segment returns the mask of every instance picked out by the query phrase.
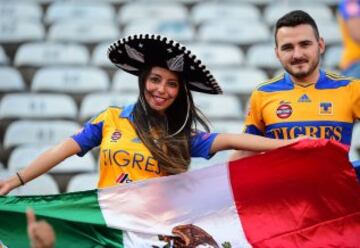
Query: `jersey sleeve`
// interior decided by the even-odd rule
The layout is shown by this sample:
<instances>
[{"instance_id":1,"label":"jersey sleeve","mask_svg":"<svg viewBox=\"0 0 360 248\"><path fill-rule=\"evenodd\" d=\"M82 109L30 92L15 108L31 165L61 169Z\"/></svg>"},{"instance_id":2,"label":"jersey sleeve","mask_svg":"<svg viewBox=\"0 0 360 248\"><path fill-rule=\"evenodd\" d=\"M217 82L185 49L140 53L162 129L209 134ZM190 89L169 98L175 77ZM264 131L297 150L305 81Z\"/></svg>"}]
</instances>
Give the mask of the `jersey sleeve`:
<instances>
[{"instance_id":1,"label":"jersey sleeve","mask_svg":"<svg viewBox=\"0 0 360 248\"><path fill-rule=\"evenodd\" d=\"M260 104L261 99L261 95L259 91L254 91L251 96L248 108L248 112L246 117L245 122L244 132L247 133L264 136L264 132L265 128L262 116Z\"/></svg>"},{"instance_id":2,"label":"jersey sleeve","mask_svg":"<svg viewBox=\"0 0 360 248\"><path fill-rule=\"evenodd\" d=\"M202 157L208 159L209 159L215 154L210 154L210 150L215 138L218 134L216 133L210 133L199 131L197 131L191 138L191 156L194 157Z\"/></svg>"},{"instance_id":3,"label":"jersey sleeve","mask_svg":"<svg viewBox=\"0 0 360 248\"><path fill-rule=\"evenodd\" d=\"M354 119L360 119L360 80L354 80L352 83L351 92L352 98L351 96L352 104L352 108L354 116Z\"/></svg>"},{"instance_id":4,"label":"jersey sleeve","mask_svg":"<svg viewBox=\"0 0 360 248\"><path fill-rule=\"evenodd\" d=\"M76 155L80 156L84 156L88 151L97 146L100 145L102 138L102 133L103 125L107 115L108 110L105 110L87 122L79 132L71 136L79 145L81 147L81 151Z\"/></svg>"}]
</instances>

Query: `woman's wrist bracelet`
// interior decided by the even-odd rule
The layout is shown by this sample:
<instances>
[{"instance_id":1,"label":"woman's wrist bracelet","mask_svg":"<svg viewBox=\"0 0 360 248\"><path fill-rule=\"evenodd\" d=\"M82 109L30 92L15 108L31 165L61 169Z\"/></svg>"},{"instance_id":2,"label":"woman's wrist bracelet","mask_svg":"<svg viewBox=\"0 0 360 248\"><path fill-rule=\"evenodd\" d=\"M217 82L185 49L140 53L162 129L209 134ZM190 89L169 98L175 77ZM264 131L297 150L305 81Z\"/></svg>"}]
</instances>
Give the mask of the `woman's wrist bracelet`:
<instances>
[{"instance_id":1,"label":"woman's wrist bracelet","mask_svg":"<svg viewBox=\"0 0 360 248\"><path fill-rule=\"evenodd\" d=\"M22 186L26 185L25 184L25 183L21 176L20 176L19 172L16 172L16 174Z\"/></svg>"}]
</instances>

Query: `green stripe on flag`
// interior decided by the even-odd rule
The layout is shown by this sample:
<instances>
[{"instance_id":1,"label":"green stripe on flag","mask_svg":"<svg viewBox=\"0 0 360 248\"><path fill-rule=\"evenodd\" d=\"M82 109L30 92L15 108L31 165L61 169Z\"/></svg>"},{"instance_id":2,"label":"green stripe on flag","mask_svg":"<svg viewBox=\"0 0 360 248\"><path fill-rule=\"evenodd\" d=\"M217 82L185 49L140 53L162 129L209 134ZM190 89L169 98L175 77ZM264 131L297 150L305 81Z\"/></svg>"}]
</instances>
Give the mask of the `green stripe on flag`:
<instances>
[{"instance_id":1,"label":"green stripe on flag","mask_svg":"<svg viewBox=\"0 0 360 248\"><path fill-rule=\"evenodd\" d=\"M106 225L99 206L97 198L97 190L86 191L62 194L61 195L33 196L0 196L0 240L9 247L28 247L29 243L26 231L27 226L25 212L28 207L34 209L37 219L44 219L52 225L55 231L57 239L56 247L117 247L122 248L123 237L122 231L109 228Z\"/></svg>"}]
</instances>

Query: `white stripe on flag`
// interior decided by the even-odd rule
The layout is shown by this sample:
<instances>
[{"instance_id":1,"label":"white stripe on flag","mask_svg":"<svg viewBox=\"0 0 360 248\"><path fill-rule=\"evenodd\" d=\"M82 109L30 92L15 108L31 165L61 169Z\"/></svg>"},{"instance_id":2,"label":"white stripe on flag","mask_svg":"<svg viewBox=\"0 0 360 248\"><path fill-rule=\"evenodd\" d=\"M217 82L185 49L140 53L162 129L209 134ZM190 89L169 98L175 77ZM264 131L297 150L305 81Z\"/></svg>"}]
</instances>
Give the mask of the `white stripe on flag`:
<instances>
[{"instance_id":1,"label":"white stripe on flag","mask_svg":"<svg viewBox=\"0 0 360 248\"><path fill-rule=\"evenodd\" d=\"M245 236L234 202L231 186L228 175L228 165L218 165L210 168L202 169L181 174L181 175L172 176L132 183L121 187L110 188L99 190L98 196L99 204L106 222L109 227L117 228L125 231L129 231L153 235L171 235L173 228L179 225L192 224L201 228L216 240L219 246L224 242L229 242L234 247L251 247Z\"/></svg>"}]
</instances>

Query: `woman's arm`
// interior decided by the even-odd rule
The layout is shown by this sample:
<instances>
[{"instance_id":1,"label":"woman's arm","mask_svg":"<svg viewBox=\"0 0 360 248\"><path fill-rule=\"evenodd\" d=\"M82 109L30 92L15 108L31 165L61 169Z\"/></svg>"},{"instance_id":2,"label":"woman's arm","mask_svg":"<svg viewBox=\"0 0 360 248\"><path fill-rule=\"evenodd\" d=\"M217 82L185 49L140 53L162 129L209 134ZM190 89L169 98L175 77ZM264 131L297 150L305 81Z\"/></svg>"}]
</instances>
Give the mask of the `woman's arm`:
<instances>
[{"instance_id":1,"label":"woman's arm","mask_svg":"<svg viewBox=\"0 0 360 248\"><path fill-rule=\"evenodd\" d=\"M243 150L255 152L259 152L266 151L278 148L295 142L301 139L308 138L306 137L299 137L295 139L285 140L273 139L251 134L247 134L219 134L215 139L211 147L211 153L215 153L219 151L232 149L239 150Z\"/></svg>"},{"instance_id":2,"label":"woman's arm","mask_svg":"<svg viewBox=\"0 0 360 248\"><path fill-rule=\"evenodd\" d=\"M71 138L67 138L62 142L46 151L39 156L26 167L13 176L8 179L4 181L0 181L0 195L4 195L16 188L22 184L28 182L37 177L45 173L68 157L73 155L81 151L81 149L77 142Z\"/></svg>"}]
</instances>

